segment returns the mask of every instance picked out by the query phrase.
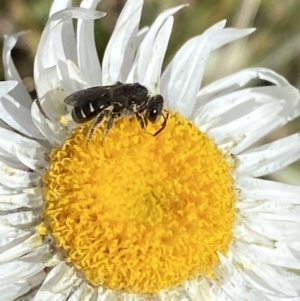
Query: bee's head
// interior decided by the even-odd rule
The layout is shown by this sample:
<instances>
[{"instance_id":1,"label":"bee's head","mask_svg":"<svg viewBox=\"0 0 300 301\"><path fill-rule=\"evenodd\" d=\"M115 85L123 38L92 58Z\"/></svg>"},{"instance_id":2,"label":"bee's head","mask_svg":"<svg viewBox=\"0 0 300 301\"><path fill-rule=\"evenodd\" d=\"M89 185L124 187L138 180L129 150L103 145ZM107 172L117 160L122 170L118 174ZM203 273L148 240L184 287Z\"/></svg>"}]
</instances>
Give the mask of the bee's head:
<instances>
[{"instance_id":1,"label":"bee's head","mask_svg":"<svg viewBox=\"0 0 300 301\"><path fill-rule=\"evenodd\" d=\"M158 122L162 114L163 108L163 104L164 100L162 96L160 95L156 95L152 97L150 99L147 107L145 113L146 117L151 123L155 123Z\"/></svg>"}]
</instances>

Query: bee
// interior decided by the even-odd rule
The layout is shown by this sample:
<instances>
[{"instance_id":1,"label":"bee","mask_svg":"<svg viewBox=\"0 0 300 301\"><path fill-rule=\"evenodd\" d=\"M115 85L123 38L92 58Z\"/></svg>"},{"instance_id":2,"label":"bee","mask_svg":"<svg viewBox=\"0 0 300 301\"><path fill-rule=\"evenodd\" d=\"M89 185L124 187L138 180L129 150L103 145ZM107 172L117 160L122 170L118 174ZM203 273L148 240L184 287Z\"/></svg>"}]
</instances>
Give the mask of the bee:
<instances>
[{"instance_id":1,"label":"bee","mask_svg":"<svg viewBox=\"0 0 300 301\"><path fill-rule=\"evenodd\" d=\"M118 82L116 84L107 86L97 86L76 92L67 97L64 101L65 103L74 107L71 114L73 119L76 123L84 123L94 119L94 121L87 136L87 143L90 140L96 128L100 126L107 119L107 124L106 129L103 134L103 140L113 126L115 121L123 116L134 117L139 121L142 129L146 130L148 122L157 123L162 116L164 120L159 130L152 135L155 136L159 134L165 127L167 123L169 112L163 109L164 101L163 96L159 95L150 96L148 89L139 83L125 84Z\"/></svg>"}]
</instances>

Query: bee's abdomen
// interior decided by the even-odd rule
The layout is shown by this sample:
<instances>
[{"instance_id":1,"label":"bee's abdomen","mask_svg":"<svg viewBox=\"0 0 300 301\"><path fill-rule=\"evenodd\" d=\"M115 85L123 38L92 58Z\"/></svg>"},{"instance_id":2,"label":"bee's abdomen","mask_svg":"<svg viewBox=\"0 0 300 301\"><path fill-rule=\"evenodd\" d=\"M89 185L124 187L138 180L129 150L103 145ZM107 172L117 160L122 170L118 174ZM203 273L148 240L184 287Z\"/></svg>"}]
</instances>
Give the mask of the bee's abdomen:
<instances>
[{"instance_id":1,"label":"bee's abdomen","mask_svg":"<svg viewBox=\"0 0 300 301\"><path fill-rule=\"evenodd\" d=\"M101 112L105 110L110 109L110 112L113 108L113 105L111 109L111 104L108 102L105 103L97 101L92 101L78 107L74 107L74 108L72 112L72 117L75 122L79 123L83 123L88 121L92 119L98 115Z\"/></svg>"},{"instance_id":2,"label":"bee's abdomen","mask_svg":"<svg viewBox=\"0 0 300 301\"><path fill-rule=\"evenodd\" d=\"M83 123L88 121L95 117L99 112L99 111L100 110L91 112L92 111L87 110L86 105L85 105L81 107L74 107L72 111L72 117L75 122L79 123Z\"/></svg>"}]
</instances>

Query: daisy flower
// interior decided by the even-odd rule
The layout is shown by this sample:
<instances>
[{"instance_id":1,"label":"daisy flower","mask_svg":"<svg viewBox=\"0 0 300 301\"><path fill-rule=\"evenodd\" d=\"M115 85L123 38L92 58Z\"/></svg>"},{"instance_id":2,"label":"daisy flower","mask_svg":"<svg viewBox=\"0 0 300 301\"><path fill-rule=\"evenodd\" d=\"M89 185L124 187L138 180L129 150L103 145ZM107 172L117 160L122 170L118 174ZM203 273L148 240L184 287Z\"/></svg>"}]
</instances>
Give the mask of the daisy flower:
<instances>
[{"instance_id":1,"label":"daisy flower","mask_svg":"<svg viewBox=\"0 0 300 301\"><path fill-rule=\"evenodd\" d=\"M282 77L269 69L259 68L245 69L203 87L201 85L206 63L211 52L230 42L250 34L254 29L225 28L225 21L217 23L200 35L188 40L178 51L168 66L162 72L162 65L172 28L174 14L184 6L171 8L160 14L149 28L139 29L143 0L128 0L118 19L101 64L97 56L93 31L94 20L106 15L95 10L99 0L83 0L78 8L70 7L70 1L55 0L52 6L49 19L42 34L35 58L34 77L38 99L33 102L23 85L11 58L11 52L19 35L5 37L3 53L6 81L0 83L0 141L0 286L1 300L70 300L239 300L300 300L300 187L264 180L260 177L284 167L300 158L300 138L299 133L258 147L253 145L262 137L300 115L299 92ZM102 144L102 134L107 125L107 121L97 128L87 144L87 136L92 123L76 124L71 117L72 108L63 102L71 93L95 86L113 85L117 82L139 83L148 89L150 95L162 94L169 117L165 128L155 137L151 135L161 128L162 119L143 130L136 118L119 117ZM254 79L263 80L266 85L251 88L248 83ZM73 18L77 19L76 30L73 26Z\"/></svg>"}]
</instances>

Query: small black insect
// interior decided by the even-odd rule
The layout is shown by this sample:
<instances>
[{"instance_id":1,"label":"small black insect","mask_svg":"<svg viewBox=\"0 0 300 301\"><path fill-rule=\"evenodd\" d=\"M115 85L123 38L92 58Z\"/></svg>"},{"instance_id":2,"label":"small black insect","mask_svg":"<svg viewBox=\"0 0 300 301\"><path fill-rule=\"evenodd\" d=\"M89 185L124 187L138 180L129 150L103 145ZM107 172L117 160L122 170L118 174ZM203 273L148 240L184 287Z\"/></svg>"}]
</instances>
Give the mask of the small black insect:
<instances>
[{"instance_id":1,"label":"small black insect","mask_svg":"<svg viewBox=\"0 0 300 301\"><path fill-rule=\"evenodd\" d=\"M164 120L160 128L153 136L157 135L165 128L169 114L167 110L165 116L163 113L164 98L160 95L150 96L148 92L147 88L138 83L128 84L118 82L114 85L106 86L99 86L90 88L73 93L64 100L65 103L74 107L72 111L72 117L75 122L80 123L84 123L95 118L87 137L87 142L90 140L96 127L98 127L103 123L105 119L108 119L107 126L103 134L103 138L105 137L113 126L115 120L123 116L131 117L135 116L140 123L141 127L146 130L148 122L154 123L158 122L161 116L165 119Z\"/></svg>"}]
</instances>

